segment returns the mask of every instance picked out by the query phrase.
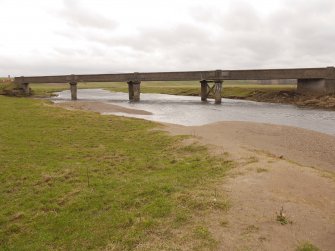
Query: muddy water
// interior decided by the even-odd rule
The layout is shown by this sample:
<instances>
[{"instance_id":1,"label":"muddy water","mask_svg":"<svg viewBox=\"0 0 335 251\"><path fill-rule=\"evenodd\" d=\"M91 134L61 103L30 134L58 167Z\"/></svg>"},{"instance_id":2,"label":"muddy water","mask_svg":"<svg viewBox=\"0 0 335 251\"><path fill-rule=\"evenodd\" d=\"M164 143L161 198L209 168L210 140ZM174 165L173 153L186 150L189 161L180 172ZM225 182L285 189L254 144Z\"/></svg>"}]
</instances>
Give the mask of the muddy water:
<instances>
[{"instance_id":1,"label":"muddy water","mask_svg":"<svg viewBox=\"0 0 335 251\"><path fill-rule=\"evenodd\" d=\"M99 89L80 89L78 92L78 99L82 101L98 101L115 104L123 107L144 110L152 113L152 115L141 115L118 113L110 113L113 114L141 118L161 122L165 122L190 126L197 125L202 125L220 121L243 121L267 123L299 127L329 134L335 135L335 112L303 108L299 108L292 105L274 104L240 100L223 99L221 105L214 105L210 99L208 103L201 102L199 97L182 96L159 94L141 94L141 101L138 103L129 103L127 93L111 92ZM55 102L70 101L70 91L59 92L57 97L51 98Z\"/></svg>"}]
</instances>

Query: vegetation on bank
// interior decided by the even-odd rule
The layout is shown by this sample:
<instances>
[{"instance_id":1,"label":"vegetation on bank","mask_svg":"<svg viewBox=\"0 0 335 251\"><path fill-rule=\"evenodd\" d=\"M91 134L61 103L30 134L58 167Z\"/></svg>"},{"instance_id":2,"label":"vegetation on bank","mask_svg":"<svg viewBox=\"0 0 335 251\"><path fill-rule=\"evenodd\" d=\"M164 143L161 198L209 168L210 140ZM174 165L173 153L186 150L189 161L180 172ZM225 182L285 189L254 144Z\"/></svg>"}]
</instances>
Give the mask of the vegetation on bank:
<instances>
[{"instance_id":1,"label":"vegetation on bank","mask_svg":"<svg viewBox=\"0 0 335 251\"><path fill-rule=\"evenodd\" d=\"M12 90L14 88L14 84L12 82L5 78L0 78L0 94L5 94L5 90Z\"/></svg>"},{"instance_id":2,"label":"vegetation on bank","mask_svg":"<svg viewBox=\"0 0 335 251\"><path fill-rule=\"evenodd\" d=\"M43 101L24 98L13 98L0 96L0 220L0 250L83 250L94 249L117 250L144 250L187 247L202 250L214 249L216 244L206 224L205 215L212 212L224 214L230 205L225 196L215 189L216 184L225 174L231 164L224 159L209 156L206 148L196 145L186 145L182 141L184 137L172 137L157 129L157 124L148 121L112 116L102 116L96 113L80 111L70 111L54 107Z\"/></svg>"}]
</instances>

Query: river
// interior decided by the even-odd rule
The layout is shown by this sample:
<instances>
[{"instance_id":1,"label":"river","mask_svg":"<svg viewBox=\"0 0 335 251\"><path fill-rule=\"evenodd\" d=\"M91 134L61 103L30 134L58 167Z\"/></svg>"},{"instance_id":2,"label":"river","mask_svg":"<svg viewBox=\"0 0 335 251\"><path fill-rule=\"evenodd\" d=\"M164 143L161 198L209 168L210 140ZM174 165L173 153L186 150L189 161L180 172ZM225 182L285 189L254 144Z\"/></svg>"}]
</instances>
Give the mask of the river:
<instances>
[{"instance_id":1,"label":"river","mask_svg":"<svg viewBox=\"0 0 335 251\"><path fill-rule=\"evenodd\" d=\"M128 108L144 110L152 113L152 115L141 115L122 113L103 113L110 114L121 115L131 117L141 118L154 121L178 124L188 126L202 125L222 121L242 121L266 123L299 127L333 135L335 135L335 112L315 109L301 108L291 105L266 103L240 100L222 99L222 104L214 106L213 99L206 103L201 102L199 97L170 95L162 94L147 94L141 93L141 101L137 103L128 102L128 93L112 92L100 89L78 89L78 99L81 101L99 101L113 104ZM59 102L70 101L70 90L55 93L58 95L51 98L54 102Z\"/></svg>"}]
</instances>

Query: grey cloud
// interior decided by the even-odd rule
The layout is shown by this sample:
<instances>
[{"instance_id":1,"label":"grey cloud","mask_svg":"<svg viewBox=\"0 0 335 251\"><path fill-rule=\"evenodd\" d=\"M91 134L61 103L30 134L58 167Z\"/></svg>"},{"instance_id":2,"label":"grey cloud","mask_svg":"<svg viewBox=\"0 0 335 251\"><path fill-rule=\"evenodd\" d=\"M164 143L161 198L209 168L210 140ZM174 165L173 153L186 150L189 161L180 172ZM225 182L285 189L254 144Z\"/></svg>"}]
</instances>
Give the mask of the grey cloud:
<instances>
[{"instance_id":1,"label":"grey cloud","mask_svg":"<svg viewBox=\"0 0 335 251\"><path fill-rule=\"evenodd\" d=\"M234 51L238 54L245 54L252 58L244 65L248 67L274 67L278 66L283 67L323 66L323 64L334 64L335 50L335 43L333 43L335 35L335 29L332 27L335 20L335 1L322 1L308 0L306 1L287 1L286 4L279 9L267 15L260 15L257 10L243 3L235 2L227 12L224 13L211 24L221 27L222 31L221 41L227 45L227 49ZM237 63L232 60L232 66ZM240 64L243 68L243 63Z\"/></svg>"},{"instance_id":2,"label":"grey cloud","mask_svg":"<svg viewBox=\"0 0 335 251\"><path fill-rule=\"evenodd\" d=\"M72 13L73 5L77 3L72 0L67 5L66 10L63 14L74 27L79 26L83 29L74 35L71 29L61 32L61 36L70 36L74 41L79 40L85 41L86 47L78 49L57 45L47 59L40 59L32 63L10 62L2 68L15 73L17 68L26 73L37 72L52 74L83 73L95 73L145 71L191 70L224 69L311 67L321 67L335 64L335 30L333 26L335 22L335 0L294 0L286 1L280 8L265 15L260 13L258 9L245 2L232 2L227 11L206 7L202 10L192 8L192 21L156 28L156 26L140 28L134 33L121 36L114 34L115 22L97 15L85 9L79 8L77 13ZM102 28L111 29L112 32L103 32ZM9 64L15 64L9 69Z\"/></svg>"},{"instance_id":3,"label":"grey cloud","mask_svg":"<svg viewBox=\"0 0 335 251\"><path fill-rule=\"evenodd\" d=\"M237 31L250 32L259 31L261 27L262 23L259 17L255 8L250 4L246 2L234 2L226 12L222 14L222 17L220 21L220 16L218 16L218 20L224 29L227 30L236 32Z\"/></svg>"},{"instance_id":4,"label":"grey cloud","mask_svg":"<svg viewBox=\"0 0 335 251\"><path fill-rule=\"evenodd\" d=\"M144 52L146 52L158 49L162 52L172 50L181 46L193 44L198 44L205 41L208 42L208 38L210 34L195 25L187 24L182 24L178 26L162 29L155 28L151 28L139 29L138 34L134 34L125 36L116 37L112 35L106 35L102 34L99 36L94 35L96 34L88 33L86 37L90 40L104 45L110 47L110 46L121 47L127 47L133 50Z\"/></svg>"},{"instance_id":5,"label":"grey cloud","mask_svg":"<svg viewBox=\"0 0 335 251\"><path fill-rule=\"evenodd\" d=\"M207 18L212 13L208 9L204 15L197 14L193 15L195 24L184 24L168 29L147 29L139 31L137 35L120 38L99 38L95 39L106 46L127 47L134 51L150 53L148 55L142 54L139 61L149 56L154 60L161 58L169 59L170 64L166 64L166 69L173 70L189 68L219 68L223 66L231 68L286 67L310 67L334 64L335 52L335 43L333 43L335 35L335 29L332 28L334 19L334 5L332 1L288 1L287 5L267 15L262 15L251 5L244 2L234 2L226 12L220 12L220 10L213 10L214 18ZM212 29L206 29L206 25L210 25Z\"/></svg>"},{"instance_id":6,"label":"grey cloud","mask_svg":"<svg viewBox=\"0 0 335 251\"><path fill-rule=\"evenodd\" d=\"M91 10L82 6L77 0L64 0L64 9L59 12L59 16L66 19L69 25L79 28L83 28L106 29L115 29L118 24L115 20L112 20L98 13L95 13Z\"/></svg>"}]
</instances>

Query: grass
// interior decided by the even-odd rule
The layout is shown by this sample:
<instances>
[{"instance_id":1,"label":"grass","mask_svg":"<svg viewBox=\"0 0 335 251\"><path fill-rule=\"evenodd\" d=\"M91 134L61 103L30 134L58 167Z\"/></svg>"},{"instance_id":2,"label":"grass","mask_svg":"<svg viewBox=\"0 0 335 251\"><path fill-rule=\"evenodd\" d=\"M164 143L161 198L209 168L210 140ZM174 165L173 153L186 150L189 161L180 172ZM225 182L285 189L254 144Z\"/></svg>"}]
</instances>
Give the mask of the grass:
<instances>
[{"instance_id":1,"label":"grass","mask_svg":"<svg viewBox=\"0 0 335 251\"><path fill-rule=\"evenodd\" d=\"M298 246L295 250L296 251L319 251L321 250L312 244L308 242L306 242Z\"/></svg>"},{"instance_id":2,"label":"grass","mask_svg":"<svg viewBox=\"0 0 335 251\"><path fill-rule=\"evenodd\" d=\"M212 234L207 227L202 225L199 225L194 228L194 237L197 241L198 243L194 246L193 250L200 250L198 251L207 250L214 250L218 242L212 237Z\"/></svg>"},{"instance_id":3,"label":"grass","mask_svg":"<svg viewBox=\"0 0 335 251\"><path fill-rule=\"evenodd\" d=\"M4 93L3 92L3 90L10 88L12 88L13 85L7 80L9 79L4 78L0 78L0 94Z\"/></svg>"},{"instance_id":4,"label":"grass","mask_svg":"<svg viewBox=\"0 0 335 251\"><path fill-rule=\"evenodd\" d=\"M201 250L212 249L215 242L209 236L206 226L198 230L194 220L198 214L219 211L226 211L229 205L226 198L215 192L215 202L211 197L214 190L213 186L223 178L230 166L229 162L209 155L204 147L195 145L185 146L182 141L183 137L172 137L161 131L151 130L158 125L148 121L112 116L102 116L93 112L69 111L54 107L44 101L25 98L12 98L0 96L0 206L0 250L86 250L90 249L131 250L136 249L149 250L162 245L179 248L193 242L200 235L204 237Z\"/></svg>"},{"instance_id":5,"label":"grass","mask_svg":"<svg viewBox=\"0 0 335 251\"><path fill-rule=\"evenodd\" d=\"M278 214L277 212L276 220L282 225L291 224L294 223L290 220L289 219L285 214L284 212L284 208L282 207L279 212Z\"/></svg>"}]
</instances>

